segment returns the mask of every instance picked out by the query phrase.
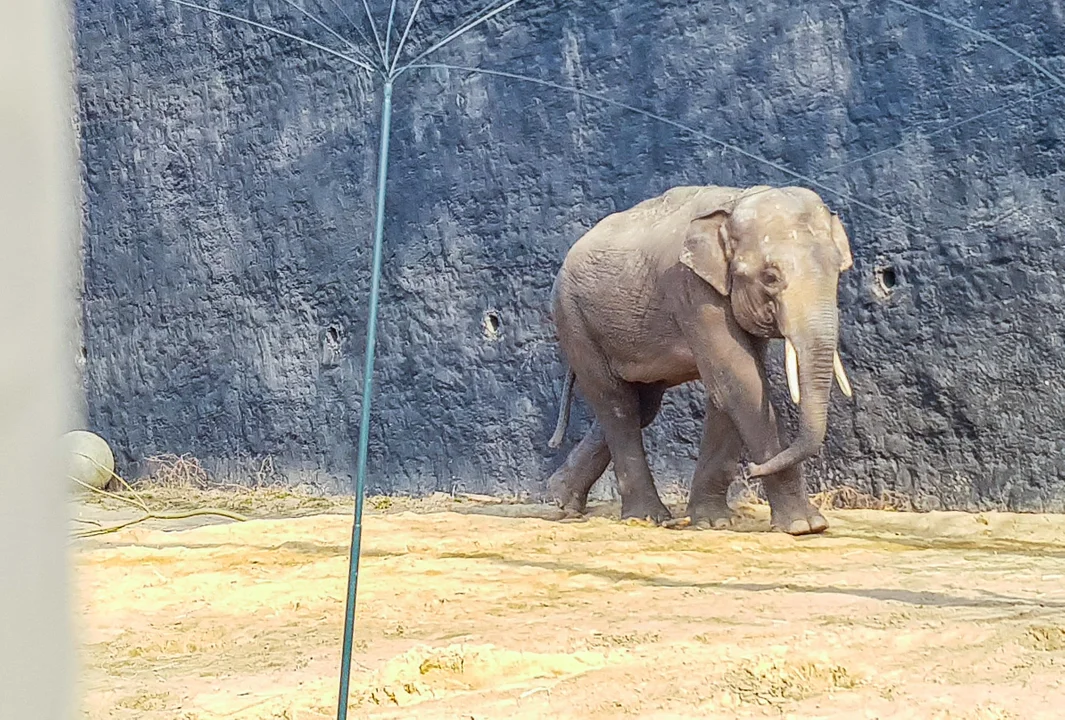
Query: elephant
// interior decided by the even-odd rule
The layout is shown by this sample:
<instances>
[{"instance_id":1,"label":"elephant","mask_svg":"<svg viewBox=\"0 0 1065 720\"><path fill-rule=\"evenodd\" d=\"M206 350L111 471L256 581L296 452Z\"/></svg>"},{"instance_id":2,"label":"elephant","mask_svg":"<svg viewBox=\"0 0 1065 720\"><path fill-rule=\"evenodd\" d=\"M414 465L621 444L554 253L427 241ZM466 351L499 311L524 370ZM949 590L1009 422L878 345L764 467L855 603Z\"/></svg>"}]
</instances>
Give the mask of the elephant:
<instances>
[{"instance_id":1,"label":"elephant","mask_svg":"<svg viewBox=\"0 0 1065 720\"><path fill-rule=\"evenodd\" d=\"M771 529L794 535L822 533L829 524L809 500L800 464L821 451L827 428L827 411L834 378L846 397L853 393L838 352L838 280L853 264L848 237L839 218L814 191L800 187L679 186L601 219L568 250L552 287L550 316L567 370L556 429L548 445L559 448L568 424L574 384L593 412L595 422L548 480L548 494L571 518L584 514L589 491L613 460L624 517L662 523L673 519L656 491L641 432L656 418L665 390L698 379L706 386L706 415L686 512L688 520L697 527L727 528L733 518L725 497L746 450L749 476L761 478L771 511ZM770 339L784 339L786 377L791 400L799 406L799 428L786 447L770 397L764 358Z\"/></svg>"}]
</instances>

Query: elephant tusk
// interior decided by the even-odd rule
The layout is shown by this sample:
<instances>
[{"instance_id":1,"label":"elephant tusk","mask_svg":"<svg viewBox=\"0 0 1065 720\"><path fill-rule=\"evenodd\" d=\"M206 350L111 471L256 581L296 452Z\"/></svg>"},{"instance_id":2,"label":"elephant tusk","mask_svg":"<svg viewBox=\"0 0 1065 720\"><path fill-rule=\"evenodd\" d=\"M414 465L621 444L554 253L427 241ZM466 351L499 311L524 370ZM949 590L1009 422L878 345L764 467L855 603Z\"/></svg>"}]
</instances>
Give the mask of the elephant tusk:
<instances>
[{"instance_id":1,"label":"elephant tusk","mask_svg":"<svg viewBox=\"0 0 1065 720\"><path fill-rule=\"evenodd\" d=\"M798 361L797 352L793 344L790 339L785 338L785 367L788 387L792 401L796 404L800 404L800 392L798 374Z\"/></svg>"},{"instance_id":2,"label":"elephant tusk","mask_svg":"<svg viewBox=\"0 0 1065 720\"><path fill-rule=\"evenodd\" d=\"M852 398L852 388L846 374L840 357L837 350L833 356L833 367L835 378L841 390L846 397Z\"/></svg>"}]
</instances>

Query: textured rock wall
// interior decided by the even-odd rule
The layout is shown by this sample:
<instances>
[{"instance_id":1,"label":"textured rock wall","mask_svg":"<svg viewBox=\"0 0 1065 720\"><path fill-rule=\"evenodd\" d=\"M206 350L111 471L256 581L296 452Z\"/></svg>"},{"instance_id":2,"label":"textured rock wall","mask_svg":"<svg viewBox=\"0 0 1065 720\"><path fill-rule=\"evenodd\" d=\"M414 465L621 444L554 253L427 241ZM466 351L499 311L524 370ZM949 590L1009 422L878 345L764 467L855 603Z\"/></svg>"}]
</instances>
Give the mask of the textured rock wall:
<instances>
[{"instance_id":1,"label":"textured rock wall","mask_svg":"<svg viewBox=\"0 0 1065 720\"><path fill-rule=\"evenodd\" d=\"M596 92L699 129L701 136L593 99L512 80L441 69L411 71L397 83L370 478L373 491L537 491L562 456L547 450L563 375L545 312L551 281L566 248L600 217L678 184L820 183L850 231L856 266L841 282L842 348L857 396L834 401L829 443L808 471L813 487L845 483L870 492L903 491L924 507L1065 510L1063 333L1065 90L1014 55L941 22L887 2L717 0L541 2L526 0L434 56L437 61L511 71ZM354 464L367 298L380 83L317 51L160 0L79 0L77 22L86 233L84 270L86 381L91 425L111 440L127 470L155 452L194 453L220 476L268 475L343 490ZM991 35L1065 77L1065 3L943 1L937 11ZM697 387L673 392L647 438L660 484L685 483L692 468L703 411ZM284 3L228 1L221 8L343 47ZM422 49L482 4L458 0L423 5L408 47ZM372 53L336 5L324 1L307 7ZM583 404L577 403L565 451L588 424ZM713 137L807 177L798 181L768 163L724 148ZM359 18L361 3L340 1L340 10ZM379 22L388 5L374 1Z\"/></svg>"}]
</instances>

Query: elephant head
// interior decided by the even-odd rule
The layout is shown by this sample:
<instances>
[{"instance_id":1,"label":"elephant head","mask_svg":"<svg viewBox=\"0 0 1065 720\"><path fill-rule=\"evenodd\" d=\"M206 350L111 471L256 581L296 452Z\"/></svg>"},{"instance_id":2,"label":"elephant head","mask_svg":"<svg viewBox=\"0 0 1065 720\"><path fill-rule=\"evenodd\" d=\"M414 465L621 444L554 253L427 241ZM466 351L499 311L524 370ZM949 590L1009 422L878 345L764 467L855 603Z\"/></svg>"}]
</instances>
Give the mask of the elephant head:
<instances>
[{"instance_id":1,"label":"elephant head","mask_svg":"<svg viewBox=\"0 0 1065 720\"><path fill-rule=\"evenodd\" d=\"M728 300L737 324L747 332L758 337L785 339L786 376L791 397L800 407L800 428L792 444L762 464L750 467L752 477L778 473L819 452L826 434L828 402L834 376L847 397L852 393L837 351L838 337L837 291L839 274L853 265L848 239L839 217L829 210L816 193L804 188L758 186L743 193L725 206L700 213L689 223L680 260Z\"/></svg>"}]
</instances>

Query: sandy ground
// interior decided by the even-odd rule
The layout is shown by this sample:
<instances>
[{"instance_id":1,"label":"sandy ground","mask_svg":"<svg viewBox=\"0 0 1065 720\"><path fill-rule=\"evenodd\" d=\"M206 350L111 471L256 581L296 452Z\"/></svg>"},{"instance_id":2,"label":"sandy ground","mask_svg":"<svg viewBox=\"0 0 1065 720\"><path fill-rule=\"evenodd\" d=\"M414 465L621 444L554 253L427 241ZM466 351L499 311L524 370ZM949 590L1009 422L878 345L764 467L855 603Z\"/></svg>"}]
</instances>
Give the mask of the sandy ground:
<instances>
[{"instance_id":1,"label":"sandy ground","mask_svg":"<svg viewBox=\"0 0 1065 720\"><path fill-rule=\"evenodd\" d=\"M831 530L824 536L797 539L767 532L767 508L749 507L736 531L671 530L617 522L607 506L586 523L565 523L488 515L494 509L443 505L412 511L394 507L366 518L350 718L391 718L1060 718L1065 711L1065 516L830 511ZM235 523L154 523L74 544L85 718L194 720L226 718L304 720L334 717L350 527L349 515L318 514ZM117 511L82 507L83 517L120 517Z\"/></svg>"}]
</instances>

